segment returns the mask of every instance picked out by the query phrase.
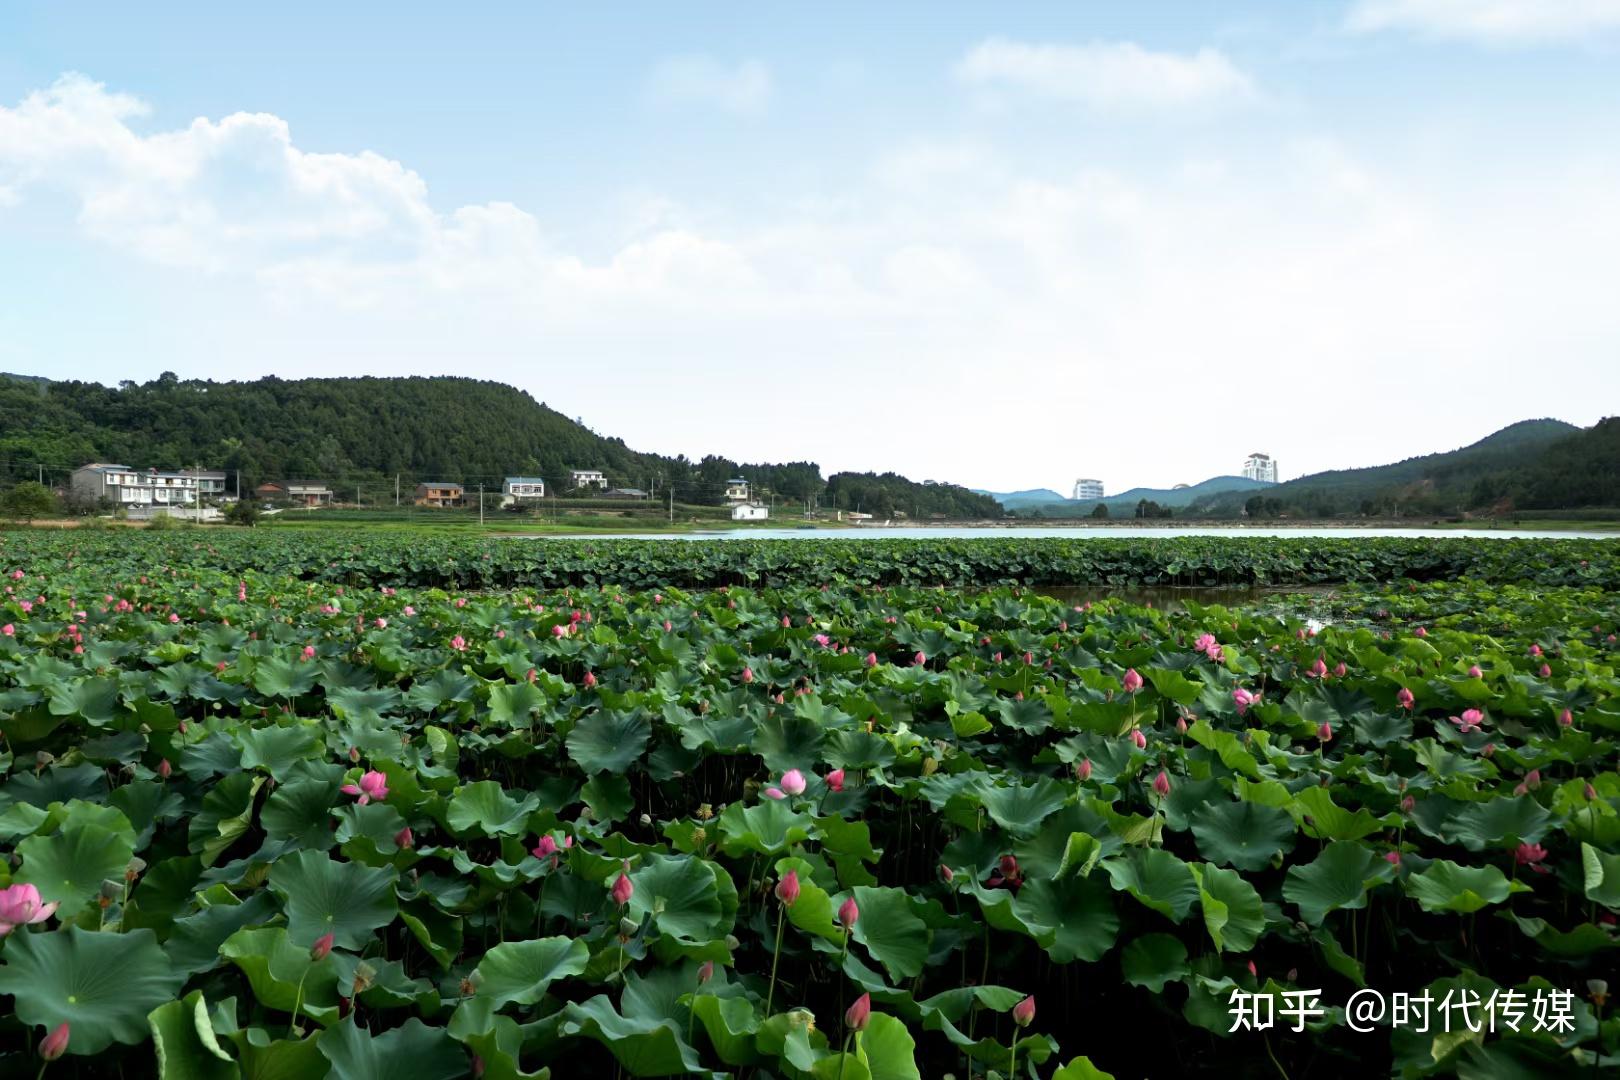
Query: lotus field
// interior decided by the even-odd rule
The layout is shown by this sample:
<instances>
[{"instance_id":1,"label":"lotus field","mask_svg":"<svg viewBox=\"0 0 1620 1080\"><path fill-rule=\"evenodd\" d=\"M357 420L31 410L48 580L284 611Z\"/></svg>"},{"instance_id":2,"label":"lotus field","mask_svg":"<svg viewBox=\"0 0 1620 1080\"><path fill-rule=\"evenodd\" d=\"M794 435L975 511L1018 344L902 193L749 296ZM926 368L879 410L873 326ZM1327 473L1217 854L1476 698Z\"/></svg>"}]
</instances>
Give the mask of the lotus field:
<instances>
[{"instance_id":1,"label":"lotus field","mask_svg":"<svg viewBox=\"0 0 1620 1080\"><path fill-rule=\"evenodd\" d=\"M1516 566L1495 540L1440 544L1478 576L1453 581L1418 549L1330 548L1360 584L1171 612L1108 598L1076 604L1018 586L936 589L982 559L1018 579L1043 556L913 546L872 572L811 542L742 548L440 541L430 562L399 541L201 532L113 536L0 533L0 1076L347 1078L697 1076L834 1080L1375 1075L1493 1077L1600 1075L1620 1068L1620 1024L1605 997L1620 935L1616 544L1553 542ZM1198 544L1190 564L1241 579L1322 564L1321 542ZM1078 584L1161 575L1182 541L1166 541L1142 566L1063 579ZM712 576L731 558L742 585L693 588L682 548Z\"/></svg>"}]
</instances>

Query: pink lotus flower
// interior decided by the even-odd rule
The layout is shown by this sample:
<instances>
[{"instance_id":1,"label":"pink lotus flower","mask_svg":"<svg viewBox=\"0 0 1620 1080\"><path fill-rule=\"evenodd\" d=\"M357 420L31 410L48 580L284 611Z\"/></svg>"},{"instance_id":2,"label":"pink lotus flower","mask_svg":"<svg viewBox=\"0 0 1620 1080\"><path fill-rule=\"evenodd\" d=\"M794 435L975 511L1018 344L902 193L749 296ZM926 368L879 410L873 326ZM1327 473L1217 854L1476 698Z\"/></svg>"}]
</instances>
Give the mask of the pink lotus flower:
<instances>
[{"instance_id":1,"label":"pink lotus flower","mask_svg":"<svg viewBox=\"0 0 1620 1080\"><path fill-rule=\"evenodd\" d=\"M1400 866L1402 858L1401 853L1397 850L1393 849L1385 853L1383 857L1385 861L1394 866Z\"/></svg>"},{"instance_id":2,"label":"pink lotus flower","mask_svg":"<svg viewBox=\"0 0 1620 1080\"><path fill-rule=\"evenodd\" d=\"M1539 789L1541 782L1541 778L1539 769L1533 769L1525 775L1524 783L1528 790L1535 790Z\"/></svg>"},{"instance_id":3,"label":"pink lotus flower","mask_svg":"<svg viewBox=\"0 0 1620 1080\"><path fill-rule=\"evenodd\" d=\"M781 800L787 797L785 793L780 788L773 786L765 788L764 795L775 800Z\"/></svg>"},{"instance_id":4,"label":"pink lotus flower","mask_svg":"<svg viewBox=\"0 0 1620 1080\"><path fill-rule=\"evenodd\" d=\"M568 631L567 625L559 624L554 624L551 629L552 636L556 638L560 638L567 635Z\"/></svg>"},{"instance_id":5,"label":"pink lotus flower","mask_svg":"<svg viewBox=\"0 0 1620 1080\"><path fill-rule=\"evenodd\" d=\"M1481 749L1481 755L1487 758L1493 757L1496 748L1494 743L1486 743Z\"/></svg>"},{"instance_id":6,"label":"pink lotus flower","mask_svg":"<svg viewBox=\"0 0 1620 1080\"><path fill-rule=\"evenodd\" d=\"M1082 782L1089 780L1093 772L1093 767L1092 762L1088 759L1084 759L1076 765L1075 771L1078 780Z\"/></svg>"},{"instance_id":7,"label":"pink lotus flower","mask_svg":"<svg viewBox=\"0 0 1620 1080\"><path fill-rule=\"evenodd\" d=\"M1573 726L1573 715L1571 710L1566 708L1559 714L1558 721L1559 726L1567 728Z\"/></svg>"},{"instance_id":8,"label":"pink lotus flower","mask_svg":"<svg viewBox=\"0 0 1620 1080\"><path fill-rule=\"evenodd\" d=\"M56 902L43 904L36 886L30 883L21 883L0 890L0 938L8 935L19 926L43 922L52 916L60 905Z\"/></svg>"},{"instance_id":9,"label":"pink lotus flower","mask_svg":"<svg viewBox=\"0 0 1620 1080\"><path fill-rule=\"evenodd\" d=\"M1410 689L1403 687L1398 690L1396 697L1399 707L1409 710L1413 708L1414 702L1414 697Z\"/></svg>"},{"instance_id":10,"label":"pink lotus flower","mask_svg":"<svg viewBox=\"0 0 1620 1080\"><path fill-rule=\"evenodd\" d=\"M662 624L662 629L667 633L673 631L672 621L665 619ZM712 960L710 963L712 970Z\"/></svg>"},{"instance_id":11,"label":"pink lotus flower","mask_svg":"<svg viewBox=\"0 0 1620 1080\"><path fill-rule=\"evenodd\" d=\"M536 858L544 858L555 855L558 850L558 844L551 835L546 834L539 837L536 847L531 851Z\"/></svg>"},{"instance_id":12,"label":"pink lotus flower","mask_svg":"<svg viewBox=\"0 0 1620 1080\"><path fill-rule=\"evenodd\" d=\"M394 841L396 846L402 849L408 850L414 848L414 837L410 827L408 825L395 834Z\"/></svg>"},{"instance_id":13,"label":"pink lotus flower","mask_svg":"<svg viewBox=\"0 0 1620 1080\"><path fill-rule=\"evenodd\" d=\"M923 666L927 663L927 659L924 653L920 650L915 653L913 659L915 666Z\"/></svg>"},{"instance_id":14,"label":"pink lotus flower","mask_svg":"<svg viewBox=\"0 0 1620 1080\"><path fill-rule=\"evenodd\" d=\"M1018 1027L1022 1028L1027 1027L1033 1022L1036 1014L1036 1006L1035 997L1032 995L1027 997L1013 1007L1012 1014L1013 1018Z\"/></svg>"},{"instance_id":15,"label":"pink lotus flower","mask_svg":"<svg viewBox=\"0 0 1620 1080\"><path fill-rule=\"evenodd\" d=\"M611 892L614 902L621 906L627 905L633 895L634 889L633 883L626 873L621 872L613 884Z\"/></svg>"},{"instance_id":16,"label":"pink lotus flower","mask_svg":"<svg viewBox=\"0 0 1620 1080\"><path fill-rule=\"evenodd\" d=\"M940 877L944 883L949 884L953 881L954 875L954 871L947 865L941 863L938 868Z\"/></svg>"},{"instance_id":17,"label":"pink lotus flower","mask_svg":"<svg viewBox=\"0 0 1620 1080\"><path fill-rule=\"evenodd\" d=\"M780 781L780 787L788 795L796 797L803 794L807 786L804 775L798 769L790 769L784 773Z\"/></svg>"},{"instance_id":18,"label":"pink lotus flower","mask_svg":"<svg viewBox=\"0 0 1620 1080\"><path fill-rule=\"evenodd\" d=\"M325 958L330 952L334 943L334 933L329 932L316 940L309 950L310 959L317 962Z\"/></svg>"},{"instance_id":19,"label":"pink lotus flower","mask_svg":"<svg viewBox=\"0 0 1620 1080\"><path fill-rule=\"evenodd\" d=\"M1314 678L1325 678L1328 671L1324 659L1319 656L1317 660L1302 673L1307 677Z\"/></svg>"},{"instance_id":20,"label":"pink lotus flower","mask_svg":"<svg viewBox=\"0 0 1620 1080\"><path fill-rule=\"evenodd\" d=\"M864 993L855 1000L847 1010L844 1018L847 1029L857 1032L865 1030L869 1023L871 1008L870 993Z\"/></svg>"},{"instance_id":21,"label":"pink lotus flower","mask_svg":"<svg viewBox=\"0 0 1620 1080\"><path fill-rule=\"evenodd\" d=\"M1583 787L1583 796L1586 801L1591 802L1597 800L1598 794L1595 788L1590 782L1586 782Z\"/></svg>"},{"instance_id":22,"label":"pink lotus flower","mask_svg":"<svg viewBox=\"0 0 1620 1080\"><path fill-rule=\"evenodd\" d=\"M1332 672L1336 678L1344 678L1347 673L1347 668L1344 661L1338 662Z\"/></svg>"},{"instance_id":23,"label":"pink lotus flower","mask_svg":"<svg viewBox=\"0 0 1620 1080\"><path fill-rule=\"evenodd\" d=\"M755 677L752 667L745 667L741 674L741 681L746 684L754 683Z\"/></svg>"},{"instance_id":24,"label":"pink lotus flower","mask_svg":"<svg viewBox=\"0 0 1620 1080\"><path fill-rule=\"evenodd\" d=\"M40 1058L46 1062L51 1062L61 1057L66 1050L70 1039L70 1027L67 1022L63 1022L40 1042L37 1052Z\"/></svg>"},{"instance_id":25,"label":"pink lotus flower","mask_svg":"<svg viewBox=\"0 0 1620 1080\"><path fill-rule=\"evenodd\" d=\"M1145 736L1140 729L1132 729L1130 736L1132 742L1138 750L1145 750L1147 742Z\"/></svg>"},{"instance_id":26,"label":"pink lotus flower","mask_svg":"<svg viewBox=\"0 0 1620 1080\"><path fill-rule=\"evenodd\" d=\"M870 652L866 655L864 663L867 668L872 668L876 666L879 661L874 652Z\"/></svg>"},{"instance_id":27,"label":"pink lotus flower","mask_svg":"<svg viewBox=\"0 0 1620 1080\"><path fill-rule=\"evenodd\" d=\"M830 638L824 633L819 633L814 635L813 639L819 646L826 647L830 645Z\"/></svg>"},{"instance_id":28,"label":"pink lotus flower","mask_svg":"<svg viewBox=\"0 0 1620 1080\"><path fill-rule=\"evenodd\" d=\"M160 760L156 770L159 777L166 780L172 775L172 764L165 758Z\"/></svg>"},{"instance_id":29,"label":"pink lotus flower","mask_svg":"<svg viewBox=\"0 0 1620 1080\"><path fill-rule=\"evenodd\" d=\"M784 906L791 907L799 897L801 891L801 887L797 871L789 870L781 879L775 887L775 895Z\"/></svg>"},{"instance_id":30,"label":"pink lotus flower","mask_svg":"<svg viewBox=\"0 0 1620 1080\"><path fill-rule=\"evenodd\" d=\"M1156 794L1162 799L1167 797L1171 790L1171 783L1165 770L1160 770L1153 782L1153 788Z\"/></svg>"},{"instance_id":31,"label":"pink lotus flower","mask_svg":"<svg viewBox=\"0 0 1620 1080\"><path fill-rule=\"evenodd\" d=\"M839 922L846 931L852 930L859 916L859 910L854 898L850 897L845 899L839 908L837 913Z\"/></svg>"},{"instance_id":32,"label":"pink lotus flower","mask_svg":"<svg viewBox=\"0 0 1620 1080\"><path fill-rule=\"evenodd\" d=\"M843 792L845 777L845 771L842 767L828 772L825 777L825 781L829 789L836 793Z\"/></svg>"},{"instance_id":33,"label":"pink lotus flower","mask_svg":"<svg viewBox=\"0 0 1620 1080\"><path fill-rule=\"evenodd\" d=\"M407 616L414 616L416 612L413 606L407 604L403 609L403 614Z\"/></svg>"},{"instance_id":34,"label":"pink lotus flower","mask_svg":"<svg viewBox=\"0 0 1620 1080\"><path fill-rule=\"evenodd\" d=\"M1485 719L1484 715L1479 709L1469 709L1464 711L1461 717L1450 717L1449 721L1458 727L1461 734L1480 731Z\"/></svg>"},{"instance_id":35,"label":"pink lotus flower","mask_svg":"<svg viewBox=\"0 0 1620 1080\"><path fill-rule=\"evenodd\" d=\"M781 626L784 628L791 628L791 618L787 615L783 615L781 619Z\"/></svg>"},{"instance_id":36,"label":"pink lotus flower","mask_svg":"<svg viewBox=\"0 0 1620 1080\"><path fill-rule=\"evenodd\" d=\"M1426 638L1428 634L1427 630L1423 627L1419 625L1414 631L1415 636L1422 638Z\"/></svg>"},{"instance_id":37,"label":"pink lotus flower","mask_svg":"<svg viewBox=\"0 0 1620 1080\"><path fill-rule=\"evenodd\" d=\"M386 798L389 790L386 784L386 776L382 772L371 770L363 774L358 784L346 784L340 789L343 793L358 796L357 805L366 805L372 801L380 801Z\"/></svg>"},{"instance_id":38,"label":"pink lotus flower","mask_svg":"<svg viewBox=\"0 0 1620 1080\"><path fill-rule=\"evenodd\" d=\"M377 629L386 629L388 624L386 618L379 617L374 620L374 624Z\"/></svg>"},{"instance_id":39,"label":"pink lotus flower","mask_svg":"<svg viewBox=\"0 0 1620 1080\"><path fill-rule=\"evenodd\" d=\"M449 643L451 648L456 651L465 651L467 644L463 636L458 634L453 637Z\"/></svg>"},{"instance_id":40,"label":"pink lotus flower","mask_svg":"<svg viewBox=\"0 0 1620 1080\"><path fill-rule=\"evenodd\" d=\"M1176 725L1176 729L1179 734L1186 734L1188 727L1187 721L1185 716L1177 717Z\"/></svg>"},{"instance_id":41,"label":"pink lotus flower","mask_svg":"<svg viewBox=\"0 0 1620 1080\"><path fill-rule=\"evenodd\" d=\"M1320 740L1325 743L1332 740L1333 736L1333 731L1330 723L1324 721L1319 727L1317 733Z\"/></svg>"},{"instance_id":42,"label":"pink lotus flower","mask_svg":"<svg viewBox=\"0 0 1620 1080\"><path fill-rule=\"evenodd\" d=\"M1244 716L1249 708L1258 701L1259 695L1251 692L1244 688L1240 687L1232 690L1232 695L1239 717Z\"/></svg>"},{"instance_id":43,"label":"pink lotus flower","mask_svg":"<svg viewBox=\"0 0 1620 1080\"><path fill-rule=\"evenodd\" d=\"M1538 644L1532 644L1529 648L1529 655L1532 657L1540 657L1543 655L1543 651Z\"/></svg>"},{"instance_id":44,"label":"pink lotus flower","mask_svg":"<svg viewBox=\"0 0 1620 1080\"><path fill-rule=\"evenodd\" d=\"M1550 872L1547 867L1539 865L1547 858L1548 852L1540 844L1520 843L1515 851L1515 860L1518 864L1527 866L1536 872L1545 873Z\"/></svg>"},{"instance_id":45,"label":"pink lotus flower","mask_svg":"<svg viewBox=\"0 0 1620 1080\"><path fill-rule=\"evenodd\" d=\"M1470 666L1467 671L1468 677L1478 679L1483 677L1482 669L1476 664Z\"/></svg>"},{"instance_id":46,"label":"pink lotus flower","mask_svg":"<svg viewBox=\"0 0 1620 1080\"><path fill-rule=\"evenodd\" d=\"M1129 668L1125 673L1123 677L1123 687L1127 693L1134 694L1142 688L1143 684L1142 677L1136 672L1134 668Z\"/></svg>"},{"instance_id":47,"label":"pink lotus flower","mask_svg":"<svg viewBox=\"0 0 1620 1080\"><path fill-rule=\"evenodd\" d=\"M698 983L700 986L706 983L712 979L714 974L714 962L711 960L705 962L700 968L698 974Z\"/></svg>"},{"instance_id":48,"label":"pink lotus flower","mask_svg":"<svg viewBox=\"0 0 1620 1080\"><path fill-rule=\"evenodd\" d=\"M1415 808L1415 798L1410 795L1405 795L1400 802L1400 809L1406 813L1411 813Z\"/></svg>"},{"instance_id":49,"label":"pink lotus flower","mask_svg":"<svg viewBox=\"0 0 1620 1080\"><path fill-rule=\"evenodd\" d=\"M12 637L15 633L15 628L13 624L8 623L3 626L0 626L0 636Z\"/></svg>"},{"instance_id":50,"label":"pink lotus flower","mask_svg":"<svg viewBox=\"0 0 1620 1080\"><path fill-rule=\"evenodd\" d=\"M583 680L583 684L586 689L590 689L596 687L598 683L597 678L592 671L587 671L584 675Z\"/></svg>"},{"instance_id":51,"label":"pink lotus flower","mask_svg":"<svg viewBox=\"0 0 1620 1080\"><path fill-rule=\"evenodd\" d=\"M314 645L306 645L302 651L302 658L307 661L312 659L316 656L316 651Z\"/></svg>"},{"instance_id":52,"label":"pink lotus flower","mask_svg":"<svg viewBox=\"0 0 1620 1080\"><path fill-rule=\"evenodd\" d=\"M1539 669L1539 675L1543 678L1551 677L1552 671L1549 665L1544 663Z\"/></svg>"}]
</instances>

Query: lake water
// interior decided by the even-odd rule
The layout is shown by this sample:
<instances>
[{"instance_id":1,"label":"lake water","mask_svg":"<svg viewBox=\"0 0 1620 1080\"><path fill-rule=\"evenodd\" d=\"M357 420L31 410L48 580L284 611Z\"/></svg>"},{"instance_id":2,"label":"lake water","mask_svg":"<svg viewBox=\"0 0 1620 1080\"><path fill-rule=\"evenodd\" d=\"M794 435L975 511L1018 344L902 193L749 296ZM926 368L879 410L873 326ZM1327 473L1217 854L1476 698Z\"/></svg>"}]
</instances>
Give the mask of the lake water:
<instances>
[{"instance_id":1,"label":"lake water","mask_svg":"<svg viewBox=\"0 0 1620 1080\"><path fill-rule=\"evenodd\" d=\"M1416 538L1471 537L1497 539L1556 539L1579 538L1620 540L1620 531L1540 531L1526 528L1504 529L1374 528L1340 527L1224 527L1218 526L1146 527L1046 526L1012 527L927 526L905 527L862 526L838 529L774 528L722 529L675 534L630 532L592 535L605 539L635 538L681 540L773 539L796 540L837 539L914 539L937 538L965 539L998 537L1091 539L1096 538L1128 539L1195 536L1290 537L1395 537ZM555 537L538 536L529 538L546 539Z\"/></svg>"}]
</instances>

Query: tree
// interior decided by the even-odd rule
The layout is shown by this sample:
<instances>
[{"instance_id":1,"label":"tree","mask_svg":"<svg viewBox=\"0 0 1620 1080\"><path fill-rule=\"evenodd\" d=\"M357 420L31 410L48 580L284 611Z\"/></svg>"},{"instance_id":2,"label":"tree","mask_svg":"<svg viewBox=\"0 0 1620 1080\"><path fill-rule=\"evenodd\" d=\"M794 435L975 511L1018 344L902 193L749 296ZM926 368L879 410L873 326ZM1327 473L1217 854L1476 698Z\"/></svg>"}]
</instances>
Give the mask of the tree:
<instances>
[{"instance_id":1,"label":"tree","mask_svg":"<svg viewBox=\"0 0 1620 1080\"><path fill-rule=\"evenodd\" d=\"M56 496L46 487L36 481L22 481L0 497L0 515L27 522L55 514L58 508Z\"/></svg>"},{"instance_id":2,"label":"tree","mask_svg":"<svg viewBox=\"0 0 1620 1080\"><path fill-rule=\"evenodd\" d=\"M1099 502L1090 513L1090 517L1094 519L1107 519L1111 515L1107 504Z\"/></svg>"},{"instance_id":3,"label":"tree","mask_svg":"<svg viewBox=\"0 0 1620 1080\"><path fill-rule=\"evenodd\" d=\"M250 498L241 498L227 508L224 515L226 521L231 524L251 527L256 525L260 515L260 509L257 503Z\"/></svg>"}]
</instances>

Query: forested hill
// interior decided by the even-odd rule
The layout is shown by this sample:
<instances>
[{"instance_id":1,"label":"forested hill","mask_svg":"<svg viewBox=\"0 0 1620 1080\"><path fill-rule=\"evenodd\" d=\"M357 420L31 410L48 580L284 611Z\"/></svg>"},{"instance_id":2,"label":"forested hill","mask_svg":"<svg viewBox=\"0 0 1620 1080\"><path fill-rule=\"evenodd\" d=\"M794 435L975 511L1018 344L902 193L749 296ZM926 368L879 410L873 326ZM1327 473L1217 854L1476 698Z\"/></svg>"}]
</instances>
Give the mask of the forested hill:
<instances>
[{"instance_id":1,"label":"forested hill","mask_svg":"<svg viewBox=\"0 0 1620 1080\"><path fill-rule=\"evenodd\" d=\"M57 484L77 465L96 460L163 469L202 467L240 471L245 487L268 481L308 480L335 484L392 478L497 484L508 475L542 476L559 488L571 468L602 469L613 486L667 491L672 484L682 501L718 501L729 478L740 475L784 500L822 498L828 486L815 462L752 465L712 456L699 461L634 451L621 440L597 434L510 385L451 377L306 379L239 382L186 381L167 373L148 383L106 385L0 374L0 478L36 477L42 469ZM1000 506L953 485L922 485L891 475L863 475L895 491L898 506L925 503L934 511L955 517L1000 516Z\"/></svg>"},{"instance_id":2,"label":"forested hill","mask_svg":"<svg viewBox=\"0 0 1620 1080\"><path fill-rule=\"evenodd\" d=\"M1585 430L1552 418L1516 423L1460 450L1413 458L1389 465L1308 475L1267 489L1257 504L1255 493L1224 494L1201 500L1192 507L1194 513L1217 516L1259 511L1262 516L1414 515L1620 507L1620 418L1608 418Z\"/></svg>"}]
</instances>

